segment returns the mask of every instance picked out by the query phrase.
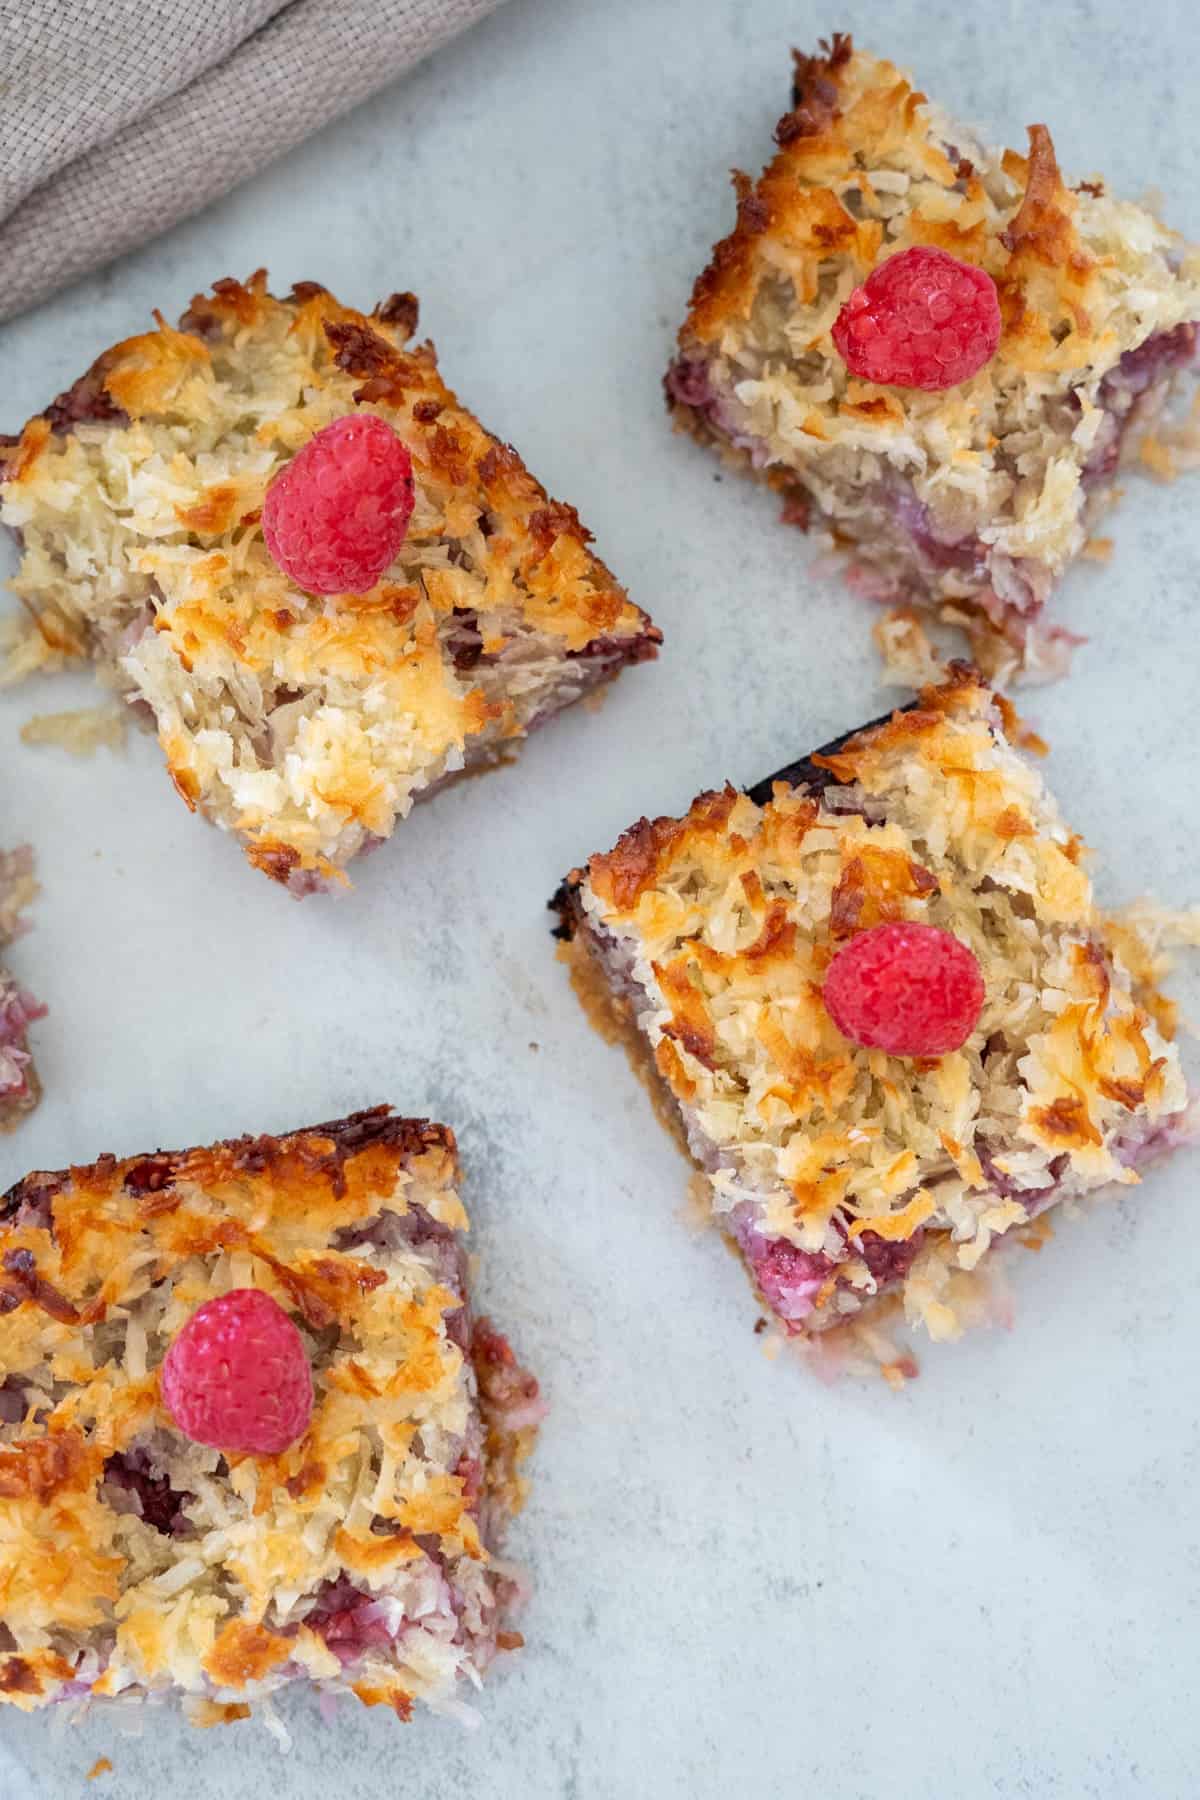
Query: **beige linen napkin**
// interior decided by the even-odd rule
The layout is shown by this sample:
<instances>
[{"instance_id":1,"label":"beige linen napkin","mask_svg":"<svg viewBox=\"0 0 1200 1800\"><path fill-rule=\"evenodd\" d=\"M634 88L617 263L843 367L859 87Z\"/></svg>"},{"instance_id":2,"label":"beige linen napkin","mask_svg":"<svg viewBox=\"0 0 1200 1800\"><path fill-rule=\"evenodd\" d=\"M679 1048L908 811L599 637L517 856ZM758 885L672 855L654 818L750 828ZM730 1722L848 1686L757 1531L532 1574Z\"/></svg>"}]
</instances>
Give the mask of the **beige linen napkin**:
<instances>
[{"instance_id":1,"label":"beige linen napkin","mask_svg":"<svg viewBox=\"0 0 1200 1800\"><path fill-rule=\"evenodd\" d=\"M11 316L60 285L143 241L212 200L494 9L498 0L224 0L0 0L0 319Z\"/></svg>"}]
</instances>

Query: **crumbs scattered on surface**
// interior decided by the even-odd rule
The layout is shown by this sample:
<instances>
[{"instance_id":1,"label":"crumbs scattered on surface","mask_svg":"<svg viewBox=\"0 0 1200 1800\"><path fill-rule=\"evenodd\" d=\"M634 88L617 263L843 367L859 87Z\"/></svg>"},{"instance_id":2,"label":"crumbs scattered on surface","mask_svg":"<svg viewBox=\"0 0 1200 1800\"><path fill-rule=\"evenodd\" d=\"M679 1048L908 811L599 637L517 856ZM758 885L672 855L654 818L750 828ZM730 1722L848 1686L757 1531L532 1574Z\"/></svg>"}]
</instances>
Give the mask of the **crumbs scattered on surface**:
<instances>
[{"instance_id":1,"label":"crumbs scattered on surface","mask_svg":"<svg viewBox=\"0 0 1200 1800\"><path fill-rule=\"evenodd\" d=\"M1016 1240L1025 1249L1032 1252L1040 1252L1054 1235L1053 1227L1047 1215L1043 1214L1031 1221L1029 1225L1016 1234Z\"/></svg>"},{"instance_id":2,"label":"crumbs scattered on surface","mask_svg":"<svg viewBox=\"0 0 1200 1800\"><path fill-rule=\"evenodd\" d=\"M1139 451L1142 463L1158 478L1171 482L1180 473L1200 467L1200 390L1198 390L1189 409L1180 417L1169 418L1159 423L1153 435L1142 440Z\"/></svg>"},{"instance_id":3,"label":"crumbs scattered on surface","mask_svg":"<svg viewBox=\"0 0 1200 1800\"><path fill-rule=\"evenodd\" d=\"M1088 539L1082 552L1083 557L1089 560L1103 563L1109 561L1112 555L1115 541L1109 537L1097 536Z\"/></svg>"},{"instance_id":4,"label":"crumbs scattered on surface","mask_svg":"<svg viewBox=\"0 0 1200 1800\"><path fill-rule=\"evenodd\" d=\"M113 1764L107 1756L101 1756L95 1762L87 1774L87 1780L92 1781L113 1770Z\"/></svg>"},{"instance_id":5,"label":"crumbs scattered on surface","mask_svg":"<svg viewBox=\"0 0 1200 1800\"><path fill-rule=\"evenodd\" d=\"M1179 471L1170 447L1158 438L1149 435L1141 441L1139 452L1141 461L1156 477L1165 482L1172 482Z\"/></svg>"},{"instance_id":6,"label":"crumbs scattered on surface","mask_svg":"<svg viewBox=\"0 0 1200 1800\"><path fill-rule=\"evenodd\" d=\"M23 915L40 890L34 871L34 855L30 846L22 845L10 851L0 850L0 948L27 928Z\"/></svg>"},{"instance_id":7,"label":"crumbs scattered on surface","mask_svg":"<svg viewBox=\"0 0 1200 1800\"><path fill-rule=\"evenodd\" d=\"M884 685L919 688L942 681L945 677L945 662L911 608L895 608L886 612L872 628L872 636L884 664Z\"/></svg>"},{"instance_id":8,"label":"crumbs scattered on surface","mask_svg":"<svg viewBox=\"0 0 1200 1800\"><path fill-rule=\"evenodd\" d=\"M712 1208L708 1181L703 1172L698 1170L691 1175L688 1183L686 1198L682 1211L683 1222L691 1230L696 1232L708 1230L712 1222Z\"/></svg>"},{"instance_id":9,"label":"crumbs scattered on surface","mask_svg":"<svg viewBox=\"0 0 1200 1800\"><path fill-rule=\"evenodd\" d=\"M894 1361L881 1365L880 1372L886 1382L893 1391L901 1391L908 1381L915 1379L920 1372L915 1358L909 1354Z\"/></svg>"},{"instance_id":10,"label":"crumbs scattered on surface","mask_svg":"<svg viewBox=\"0 0 1200 1800\"><path fill-rule=\"evenodd\" d=\"M27 746L55 745L78 757L91 756L101 747L119 751L124 745L128 718L122 708L112 705L33 715L20 729L20 738Z\"/></svg>"},{"instance_id":11,"label":"crumbs scattered on surface","mask_svg":"<svg viewBox=\"0 0 1200 1800\"><path fill-rule=\"evenodd\" d=\"M48 674L61 670L69 659L80 654L68 627L49 608L39 621L22 611L0 617L0 688L13 685L37 673Z\"/></svg>"}]
</instances>

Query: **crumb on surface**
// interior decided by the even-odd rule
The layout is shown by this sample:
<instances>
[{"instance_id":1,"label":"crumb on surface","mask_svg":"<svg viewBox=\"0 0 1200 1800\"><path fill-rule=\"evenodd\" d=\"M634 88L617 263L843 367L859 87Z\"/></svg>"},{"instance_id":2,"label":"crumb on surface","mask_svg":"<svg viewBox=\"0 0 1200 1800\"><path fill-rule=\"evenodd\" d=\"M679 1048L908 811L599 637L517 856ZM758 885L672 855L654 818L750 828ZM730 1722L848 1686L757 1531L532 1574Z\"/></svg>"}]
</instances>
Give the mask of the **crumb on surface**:
<instances>
[{"instance_id":1,"label":"crumb on surface","mask_svg":"<svg viewBox=\"0 0 1200 1800\"><path fill-rule=\"evenodd\" d=\"M1160 480L1167 483L1174 482L1179 472L1179 466L1172 452L1171 446L1158 437L1150 435L1142 440L1139 451L1140 460L1150 472Z\"/></svg>"},{"instance_id":2,"label":"crumb on surface","mask_svg":"<svg viewBox=\"0 0 1200 1800\"><path fill-rule=\"evenodd\" d=\"M69 631L64 622L59 621L57 630L53 613L49 609L37 619L22 609L0 616L0 688L14 685L34 675L55 673L83 654L81 648L71 641Z\"/></svg>"},{"instance_id":3,"label":"crumb on surface","mask_svg":"<svg viewBox=\"0 0 1200 1800\"><path fill-rule=\"evenodd\" d=\"M115 704L34 715L19 729L21 741L30 746L56 746L79 758L91 757L100 747L118 751L126 744L127 712Z\"/></svg>"}]
</instances>

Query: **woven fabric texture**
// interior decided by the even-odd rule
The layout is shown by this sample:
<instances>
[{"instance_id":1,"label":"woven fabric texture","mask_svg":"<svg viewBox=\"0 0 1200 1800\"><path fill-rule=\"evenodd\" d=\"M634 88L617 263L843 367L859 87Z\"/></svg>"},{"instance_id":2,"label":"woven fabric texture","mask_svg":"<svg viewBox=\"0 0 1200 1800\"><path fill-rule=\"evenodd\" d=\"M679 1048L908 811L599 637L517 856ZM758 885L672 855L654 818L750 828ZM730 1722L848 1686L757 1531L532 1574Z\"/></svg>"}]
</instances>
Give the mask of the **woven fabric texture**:
<instances>
[{"instance_id":1,"label":"woven fabric texture","mask_svg":"<svg viewBox=\"0 0 1200 1800\"><path fill-rule=\"evenodd\" d=\"M87 270L137 245L223 193L493 10L498 0L208 0L0 0L0 319L8 318Z\"/></svg>"}]
</instances>

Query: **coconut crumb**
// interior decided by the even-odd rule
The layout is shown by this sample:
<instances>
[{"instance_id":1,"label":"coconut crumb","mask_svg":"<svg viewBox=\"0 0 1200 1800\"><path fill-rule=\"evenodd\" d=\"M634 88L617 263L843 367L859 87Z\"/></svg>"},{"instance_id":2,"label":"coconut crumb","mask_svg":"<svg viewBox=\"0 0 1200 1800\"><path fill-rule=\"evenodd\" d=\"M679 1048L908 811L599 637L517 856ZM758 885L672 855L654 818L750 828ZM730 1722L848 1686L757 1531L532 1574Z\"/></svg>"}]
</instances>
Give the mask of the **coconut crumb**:
<instances>
[{"instance_id":1,"label":"coconut crumb","mask_svg":"<svg viewBox=\"0 0 1200 1800\"><path fill-rule=\"evenodd\" d=\"M90 1781L96 1780L103 1775L113 1771L113 1762L106 1756L100 1756L94 1763L88 1772L86 1779Z\"/></svg>"},{"instance_id":2,"label":"coconut crumb","mask_svg":"<svg viewBox=\"0 0 1200 1800\"><path fill-rule=\"evenodd\" d=\"M40 1081L28 1043L28 1029L46 1010L23 988L0 961L0 1132L11 1132L37 1104L41 1095ZM23 914L38 892L31 847L24 844L11 851L0 851L0 951L26 928Z\"/></svg>"},{"instance_id":3,"label":"coconut crumb","mask_svg":"<svg viewBox=\"0 0 1200 1800\"><path fill-rule=\"evenodd\" d=\"M945 677L945 663L915 615L909 608L896 608L888 612L873 628L873 639L884 663L884 685L917 688L940 683Z\"/></svg>"},{"instance_id":4,"label":"coconut crumb","mask_svg":"<svg viewBox=\"0 0 1200 1800\"><path fill-rule=\"evenodd\" d=\"M98 706L33 715L20 729L20 739L27 745L55 745L78 757L89 757L102 747L117 751L124 747L127 724L127 712L116 706Z\"/></svg>"},{"instance_id":5,"label":"coconut crumb","mask_svg":"<svg viewBox=\"0 0 1200 1800\"><path fill-rule=\"evenodd\" d=\"M1158 447L1151 456L1161 455L1170 463L1171 473L1166 479L1173 479L1174 475L1200 467L1200 389L1198 389L1190 406L1181 417L1163 419L1157 430L1154 441Z\"/></svg>"},{"instance_id":6,"label":"coconut crumb","mask_svg":"<svg viewBox=\"0 0 1200 1800\"><path fill-rule=\"evenodd\" d=\"M1161 985L1174 966L1173 949L1200 949L1200 905L1181 909L1167 908L1146 897L1105 916L1105 931L1117 946L1133 980L1135 994L1154 1017L1165 1038L1173 1040L1178 1028L1178 1007L1161 992Z\"/></svg>"},{"instance_id":7,"label":"coconut crumb","mask_svg":"<svg viewBox=\"0 0 1200 1800\"><path fill-rule=\"evenodd\" d=\"M685 1200L680 1210L680 1217L687 1228L697 1234L708 1231L712 1223L712 1212L708 1180L702 1172L696 1171L688 1181Z\"/></svg>"},{"instance_id":8,"label":"coconut crumb","mask_svg":"<svg viewBox=\"0 0 1200 1800\"><path fill-rule=\"evenodd\" d=\"M1054 1236L1054 1228L1048 1216L1044 1214L1034 1220L1026 1227L1013 1234L1013 1240L1026 1250L1038 1254Z\"/></svg>"},{"instance_id":9,"label":"coconut crumb","mask_svg":"<svg viewBox=\"0 0 1200 1800\"><path fill-rule=\"evenodd\" d=\"M1180 471L1171 447L1161 437L1147 436L1141 442L1139 449L1140 460L1153 475L1164 482L1173 482Z\"/></svg>"},{"instance_id":10,"label":"coconut crumb","mask_svg":"<svg viewBox=\"0 0 1200 1800\"><path fill-rule=\"evenodd\" d=\"M22 915L39 893L39 886L34 871L33 851L27 844L10 851L0 851L0 948L27 928Z\"/></svg>"},{"instance_id":11,"label":"coconut crumb","mask_svg":"<svg viewBox=\"0 0 1200 1800\"><path fill-rule=\"evenodd\" d=\"M70 647L70 635L64 623L61 632L57 630L55 615L48 614L39 622L21 611L0 617L0 688L14 685L36 674L57 673L77 654Z\"/></svg>"}]
</instances>

